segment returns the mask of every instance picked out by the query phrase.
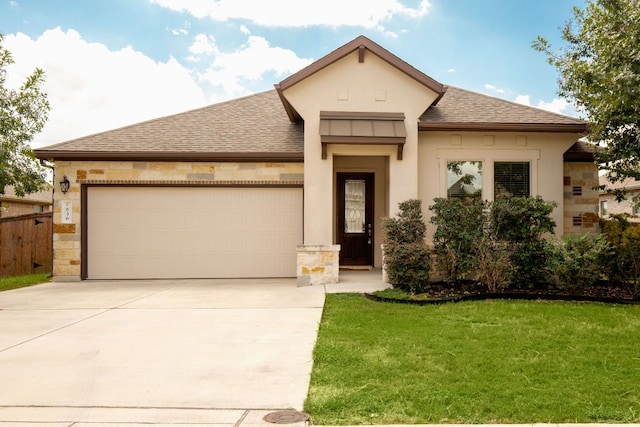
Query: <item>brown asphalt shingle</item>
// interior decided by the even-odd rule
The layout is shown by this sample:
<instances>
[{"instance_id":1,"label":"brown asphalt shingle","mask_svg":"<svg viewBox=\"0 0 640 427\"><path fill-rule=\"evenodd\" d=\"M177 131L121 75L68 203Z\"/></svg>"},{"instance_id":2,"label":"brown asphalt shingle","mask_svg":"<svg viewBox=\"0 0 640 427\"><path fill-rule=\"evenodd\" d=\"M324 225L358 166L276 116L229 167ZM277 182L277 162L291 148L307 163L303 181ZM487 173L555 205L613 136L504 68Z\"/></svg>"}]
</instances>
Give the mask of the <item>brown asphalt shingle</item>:
<instances>
[{"instance_id":1,"label":"brown asphalt shingle","mask_svg":"<svg viewBox=\"0 0 640 427\"><path fill-rule=\"evenodd\" d=\"M420 122L431 123L507 123L530 124L583 124L581 120L512 102L452 86L449 86L444 95L437 104L429 108L420 118Z\"/></svg>"},{"instance_id":2,"label":"brown asphalt shingle","mask_svg":"<svg viewBox=\"0 0 640 427\"><path fill-rule=\"evenodd\" d=\"M303 124L290 121L275 89L198 109L80 138L35 150L37 156L44 159L63 158L70 152L89 156L107 153L150 155L190 153L191 157L208 154L210 158L231 154L255 155L259 157L266 153L270 155L295 156L301 160L304 149ZM580 120L454 87L448 87L446 92L436 105L430 107L420 118L419 125L456 123L471 124L514 124L535 125L586 125Z\"/></svg>"},{"instance_id":3,"label":"brown asphalt shingle","mask_svg":"<svg viewBox=\"0 0 640 427\"><path fill-rule=\"evenodd\" d=\"M290 154L303 152L303 126L289 121L275 89L221 103L112 130L76 139L35 150L40 158L47 152L144 152L211 153L285 153Z\"/></svg>"}]
</instances>

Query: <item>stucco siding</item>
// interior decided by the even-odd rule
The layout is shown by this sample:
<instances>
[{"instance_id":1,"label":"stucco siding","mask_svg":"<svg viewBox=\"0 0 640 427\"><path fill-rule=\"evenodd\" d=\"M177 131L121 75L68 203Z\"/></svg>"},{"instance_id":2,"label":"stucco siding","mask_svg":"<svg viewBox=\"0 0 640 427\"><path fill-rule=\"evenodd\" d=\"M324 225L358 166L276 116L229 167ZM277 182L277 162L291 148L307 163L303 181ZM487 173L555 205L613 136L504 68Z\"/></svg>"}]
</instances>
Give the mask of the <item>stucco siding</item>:
<instances>
[{"instance_id":1,"label":"stucco siding","mask_svg":"<svg viewBox=\"0 0 640 427\"><path fill-rule=\"evenodd\" d=\"M539 195L549 201L554 201L559 205L551 215L557 224L556 233L562 234L564 227L564 203L562 186L563 178L563 153L574 143L578 136L574 134L492 132L421 132L419 138L419 196L422 201L427 223L432 215L428 209L436 197L447 197L447 163L451 161L482 161L482 197L487 200L494 200L493 179L493 166L495 162L530 162L530 195ZM433 236L434 228L428 226L428 239Z\"/></svg>"},{"instance_id":2,"label":"stucco siding","mask_svg":"<svg viewBox=\"0 0 640 427\"><path fill-rule=\"evenodd\" d=\"M389 204L393 210L403 200L417 197L418 185L417 141L418 133L416 124L419 117L437 97L436 93L400 71L389 63L369 52L365 53L364 62L360 62L357 50L284 91L284 95L305 120L305 244L331 244L333 239L333 193L331 184L333 177L333 156L385 156L389 158ZM321 142L319 131L320 111L377 112L404 113L407 134L403 160L397 159L395 146L376 146L356 147L349 145L334 144L329 146L327 159L322 159Z\"/></svg>"}]
</instances>

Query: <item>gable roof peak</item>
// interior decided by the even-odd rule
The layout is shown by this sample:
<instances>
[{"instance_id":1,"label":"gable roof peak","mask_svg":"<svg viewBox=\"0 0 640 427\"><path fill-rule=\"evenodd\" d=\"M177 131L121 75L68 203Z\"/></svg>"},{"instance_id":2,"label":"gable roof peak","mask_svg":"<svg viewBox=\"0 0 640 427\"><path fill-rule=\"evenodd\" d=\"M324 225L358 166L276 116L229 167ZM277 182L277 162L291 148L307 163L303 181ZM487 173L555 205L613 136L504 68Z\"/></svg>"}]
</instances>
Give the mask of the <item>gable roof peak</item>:
<instances>
[{"instance_id":1,"label":"gable roof peak","mask_svg":"<svg viewBox=\"0 0 640 427\"><path fill-rule=\"evenodd\" d=\"M439 94L434 103L444 94L446 90L445 86L409 64L373 41L364 35L360 35L351 41L333 51L285 79L278 84L274 85L283 103L285 109L291 121L298 121L303 120L284 96L283 92L287 89L334 63L355 51L359 52L362 61L367 50L372 53L423 85Z\"/></svg>"}]
</instances>

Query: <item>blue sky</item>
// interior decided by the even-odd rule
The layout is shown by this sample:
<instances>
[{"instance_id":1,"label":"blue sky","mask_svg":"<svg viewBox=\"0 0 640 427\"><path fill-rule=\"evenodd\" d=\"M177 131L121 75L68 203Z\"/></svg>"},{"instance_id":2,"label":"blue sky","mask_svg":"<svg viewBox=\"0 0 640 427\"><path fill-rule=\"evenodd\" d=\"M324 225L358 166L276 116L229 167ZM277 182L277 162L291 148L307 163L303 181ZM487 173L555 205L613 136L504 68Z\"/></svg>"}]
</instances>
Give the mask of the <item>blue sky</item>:
<instances>
[{"instance_id":1,"label":"blue sky","mask_svg":"<svg viewBox=\"0 0 640 427\"><path fill-rule=\"evenodd\" d=\"M537 35L545 36L556 48L561 47L560 30L572 16L573 6L584 8L586 0L222 0L0 0L0 31L5 37L4 46L12 52L16 64L9 69L8 84L16 86L36 67L42 68L48 77L45 85L52 107L49 123L32 144L37 147L270 89L276 83L361 34L366 36L441 83L448 84L569 115L576 115L572 107L557 95L557 75L544 56L530 47Z\"/></svg>"}]
</instances>

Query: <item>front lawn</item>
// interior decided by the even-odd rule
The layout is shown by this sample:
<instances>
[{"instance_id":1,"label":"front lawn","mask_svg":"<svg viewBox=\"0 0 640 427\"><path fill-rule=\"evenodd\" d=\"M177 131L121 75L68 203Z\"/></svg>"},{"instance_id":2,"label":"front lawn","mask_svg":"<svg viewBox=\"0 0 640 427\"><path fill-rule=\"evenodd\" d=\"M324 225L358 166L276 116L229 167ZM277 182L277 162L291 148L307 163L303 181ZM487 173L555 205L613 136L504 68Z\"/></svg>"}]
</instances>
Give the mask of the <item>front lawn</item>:
<instances>
[{"instance_id":1,"label":"front lawn","mask_svg":"<svg viewBox=\"0 0 640 427\"><path fill-rule=\"evenodd\" d=\"M450 423L535 423L640 422L640 306L534 301L508 301L494 300L421 306L374 302L356 294L331 294L326 297L324 313L314 354L314 363L309 394L304 406L315 425Z\"/></svg>"},{"instance_id":2,"label":"front lawn","mask_svg":"<svg viewBox=\"0 0 640 427\"><path fill-rule=\"evenodd\" d=\"M0 278L0 291L3 291L20 288L34 285L48 282L50 281L49 274L35 274L33 275L29 275L12 277Z\"/></svg>"}]
</instances>

